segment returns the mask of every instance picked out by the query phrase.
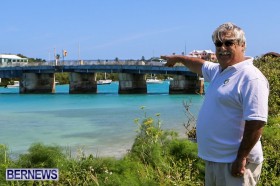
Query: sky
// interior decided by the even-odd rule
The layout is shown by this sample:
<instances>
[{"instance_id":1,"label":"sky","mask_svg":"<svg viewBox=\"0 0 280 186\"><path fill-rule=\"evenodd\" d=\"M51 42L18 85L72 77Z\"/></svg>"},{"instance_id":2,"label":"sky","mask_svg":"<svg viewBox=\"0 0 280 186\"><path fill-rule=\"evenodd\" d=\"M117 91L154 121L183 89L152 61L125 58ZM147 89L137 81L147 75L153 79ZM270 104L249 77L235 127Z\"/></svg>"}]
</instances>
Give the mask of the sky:
<instances>
[{"instance_id":1,"label":"sky","mask_svg":"<svg viewBox=\"0 0 280 186\"><path fill-rule=\"evenodd\" d=\"M233 22L245 31L247 42L246 55L254 57L263 55L268 52L280 52L280 0L237 0L233 1L219 0L54 0L9 0L1 1L0 20L1 27L0 32L0 54L21 54L31 58L41 58L47 60L53 60L55 54L61 54L63 50L67 50L68 55L64 58L69 60L112 59L136 59L156 57L162 55L188 53L194 50L215 50L211 37L214 30L220 25L226 22Z\"/></svg>"}]
</instances>

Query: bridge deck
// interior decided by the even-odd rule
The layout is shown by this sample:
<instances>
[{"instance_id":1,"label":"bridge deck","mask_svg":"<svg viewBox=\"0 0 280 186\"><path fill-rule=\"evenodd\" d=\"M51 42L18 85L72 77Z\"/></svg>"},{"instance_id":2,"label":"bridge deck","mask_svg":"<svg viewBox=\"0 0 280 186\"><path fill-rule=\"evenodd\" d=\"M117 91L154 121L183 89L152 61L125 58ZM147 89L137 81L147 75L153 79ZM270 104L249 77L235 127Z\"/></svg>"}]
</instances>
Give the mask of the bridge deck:
<instances>
[{"instance_id":1,"label":"bridge deck","mask_svg":"<svg viewBox=\"0 0 280 186\"><path fill-rule=\"evenodd\" d=\"M116 73L151 74L171 74L191 76L196 76L198 75L190 71L186 67L182 66L171 67L159 66L132 65L59 65L55 66L51 65L43 65L39 66L30 66L0 67L0 78L8 78L21 77L23 73L52 73L71 72L90 73L99 72Z\"/></svg>"}]
</instances>

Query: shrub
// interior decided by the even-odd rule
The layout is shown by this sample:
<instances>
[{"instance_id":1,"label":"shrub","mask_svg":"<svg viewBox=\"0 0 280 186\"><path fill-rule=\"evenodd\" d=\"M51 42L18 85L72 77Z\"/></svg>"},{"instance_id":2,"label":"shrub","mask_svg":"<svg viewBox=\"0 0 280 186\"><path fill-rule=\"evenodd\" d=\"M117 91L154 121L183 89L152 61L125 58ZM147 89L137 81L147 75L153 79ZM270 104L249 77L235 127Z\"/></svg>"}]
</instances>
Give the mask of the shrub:
<instances>
[{"instance_id":1,"label":"shrub","mask_svg":"<svg viewBox=\"0 0 280 186\"><path fill-rule=\"evenodd\" d=\"M6 182L4 181L6 180L5 175L6 169L10 167L13 163L9 156L9 154L8 147L6 145L0 144L0 183Z\"/></svg>"},{"instance_id":2,"label":"shrub","mask_svg":"<svg viewBox=\"0 0 280 186\"><path fill-rule=\"evenodd\" d=\"M177 139L178 134L173 131L163 131L161 128L161 123L159 119L155 120L151 117L146 117L146 113L144 118L141 124L139 120L135 120L139 127L138 134L133 145L130 153L128 157L138 160L147 167L151 167L153 169L155 177L154 180L160 185L203 185L204 175L204 166L202 160L197 157L197 145L194 143L186 139ZM157 117L160 115L156 115Z\"/></svg>"},{"instance_id":3,"label":"shrub","mask_svg":"<svg viewBox=\"0 0 280 186\"><path fill-rule=\"evenodd\" d=\"M272 118L267 122L271 125L266 126L263 133L262 140L263 147L264 153L264 159L262 171L261 180L260 181L262 185L280 185L280 153L279 155L280 147L280 127L279 129L280 123L280 117L276 118Z\"/></svg>"},{"instance_id":4,"label":"shrub","mask_svg":"<svg viewBox=\"0 0 280 186\"><path fill-rule=\"evenodd\" d=\"M18 164L22 167L25 168L55 168L60 166L63 162L66 156L63 153L61 147L55 146L50 146L44 145L40 143L35 143L34 145L33 143L29 149L27 154L23 154L19 156Z\"/></svg>"},{"instance_id":5,"label":"shrub","mask_svg":"<svg viewBox=\"0 0 280 186\"><path fill-rule=\"evenodd\" d=\"M197 156L197 144L191 141L184 139L175 139L169 142L171 143L167 146L169 151L168 156L171 158L174 165L175 170L178 170L177 175L180 175L180 178L184 178L184 180L189 180L190 183L195 183L199 185L203 183L205 170L204 172L204 161Z\"/></svg>"},{"instance_id":6,"label":"shrub","mask_svg":"<svg viewBox=\"0 0 280 186\"><path fill-rule=\"evenodd\" d=\"M255 66L259 68L266 77L268 79L270 86L269 105L269 115L272 116L279 116L280 114L280 67L280 57L275 58L267 56L266 57L258 58L257 57L254 61Z\"/></svg>"}]
</instances>

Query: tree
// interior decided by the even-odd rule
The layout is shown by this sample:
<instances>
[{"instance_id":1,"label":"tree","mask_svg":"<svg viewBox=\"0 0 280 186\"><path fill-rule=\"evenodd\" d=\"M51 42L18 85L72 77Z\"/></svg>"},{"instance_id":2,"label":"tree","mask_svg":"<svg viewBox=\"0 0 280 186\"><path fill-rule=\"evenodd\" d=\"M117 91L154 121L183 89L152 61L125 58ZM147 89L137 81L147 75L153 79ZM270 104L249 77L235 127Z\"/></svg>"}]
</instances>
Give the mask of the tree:
<instances>
[{"instance_id":1,"label":"tree","mask_svg":"<svg viewBox=\"0 0 280 186\"><path fill-rule=\"evenodd\" d=\"M22 58L27 58L28 58L28 61L29 62L46 62L46 60L45 59L37 58L29 58L28 57L23 55L24 54L18 54L16 55Z\"/></svg>"},{"instance_id":2,"label":"tree","mask_svg":"<svg viewBox=\"0 0 280 186\"><path fill-rule=\"evenodd\" d=\"M280 57L264 56L263 57L257 58L254 61L254 65L260 69L264 75L268 80L270 85L269 104L269 115L272 116L280 116L280 68Z\"/></svg>"}]
</instances>

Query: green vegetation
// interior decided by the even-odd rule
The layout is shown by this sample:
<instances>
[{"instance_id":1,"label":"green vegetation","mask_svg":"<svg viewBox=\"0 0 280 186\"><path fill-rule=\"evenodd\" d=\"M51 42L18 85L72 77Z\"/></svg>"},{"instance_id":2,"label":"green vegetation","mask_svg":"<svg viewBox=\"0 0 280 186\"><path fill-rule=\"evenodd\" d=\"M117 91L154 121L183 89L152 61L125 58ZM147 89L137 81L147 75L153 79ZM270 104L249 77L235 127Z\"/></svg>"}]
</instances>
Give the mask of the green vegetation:
<instances>
[{"instance_id":1,"label":"green vegetation","mask_svg":"<svg viewBox=\"0 0 280 186\"><path fill-rule=\"evenodd\" d=\"M28 58L28 62L32 63L37 62L46 62L46 60L41 58L29 58L21 54L17 54L17 56L24 58Z\"/></svg>"},{"instance_id":2,"label":"green vegetation","mask_svg":"<svg viewBox=\"0 0 280 186\"><path fill-rule=\"evenodd\" d=\"M264 153L264 159L262 171L261 180L262 185L280 185L280 152L279 154L280 148L280 117L276 117L278 118L271 118L268 123L268 126L266 126L262 137L262 141Z\"/></svg>"},{"instance_id":3,"label":"green vegetation","mask_svg":"<svg viewBox=\"0 0 280 186\"><path fill-rule=\"evenodd\" d=\"M55 76L55 81L59 82L59 84L69 84L69 73L65 72L61 73L56 73Z\"/></svg>"},{"instance_id":4,"label":"green vegetation","mask_svg":"<svg viewBox=\"0 0 280 186\"><path fill-rule=\"evenodd\" d=\"M265 56L267 57L258 58L254 60L254 65L258 67L266 77L268 79L270 86L269 105L269 115L272 116L279 116L280 114L280 66L280 57L275 57Z\"/></svg>"}]
</instances>

